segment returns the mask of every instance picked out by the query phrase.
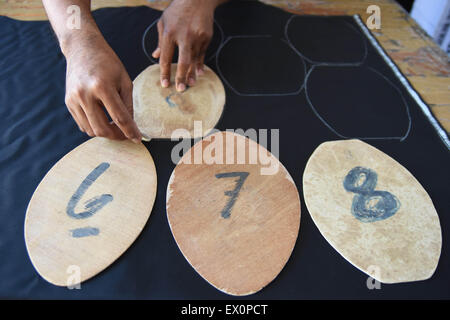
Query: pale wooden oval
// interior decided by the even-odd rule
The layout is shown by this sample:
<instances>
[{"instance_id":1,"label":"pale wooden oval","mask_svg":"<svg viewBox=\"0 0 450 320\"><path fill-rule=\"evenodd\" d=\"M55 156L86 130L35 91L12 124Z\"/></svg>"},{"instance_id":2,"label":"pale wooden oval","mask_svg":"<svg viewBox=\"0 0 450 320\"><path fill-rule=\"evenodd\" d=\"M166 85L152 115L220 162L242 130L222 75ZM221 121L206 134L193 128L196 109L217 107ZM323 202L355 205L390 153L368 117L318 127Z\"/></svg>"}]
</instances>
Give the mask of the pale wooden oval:
<instances>
[{"instance_id":1,"label":"pale wooden oval","mask_svg":"<svg viewBox=\"0 0 450 320\"><path fill-rule=\"evenodd\" d=\"M424 280L430 278L436 269L440 255L442 242L439 218L429 195L411 173L396 161L377 149L359 140L330 141L321 144L312 154L306 166L303 177L303 188L305 201L312 218L323 236L343 257L356 267L380 282L387 283L394 283ZM393 215L383 220L371 222L362 222L352 215L351 209L354 193L344 190L343 181L350 170L357 166L369 168L379 174L375 190L387 191L396 196L400 203L398 211Z\"/></svg>"},{"instance_id":2,"label":"pale wooden oval","mask_svg":"<svg viewBox=\"0 0 450 320\"><path fill-rule=\"evenodd\" d=\"M172 173L168 186L166 204L169 224L174 237L182 253L195 270L207 281L219 290L232 295L248 295L259 291L276 277L289 259L297 238L300 224L300 201L298 191L289 173L274 156L261 146L262 151L269 155L273 161L279 165L278 173L271 175L261 175L261 163L248 164L184 164L190 155L200 151L207 146L212 146L212 142L228 146L223 153L223 157L229 156L232 149L229 142L234 139L235 145L242 142L247 153L257 150L259 144L241 135L228 132L218 132L195 144L182 158ZM244 182L228 219L223 218L221 212L229 199L223 192L234 190L237 178L215 178L216 174L226 172L250 172Z\"/></svg>"},{"instance_id":3,"label":"pale wooden oval","mask_svg":"<svg viewBox=\"0 0 450 320\"><path fill-rule=\"evenodd\" d=\"M174 82L175 80L177 64L172 64L171 69L171 85L167 88L162 88L160 81L160 67L158 63L150 66L140 73L133 82L133 100L134 118L141 132L148 138L170 138L175 129L184 129L188 131L191 137L200 137L207 134L218 122L222 114L225 103L225 91L222 83L219 78L209 67L205 66L205 73L197 78L195 85L180 93L176 91ZM194 130L194 121L202 121L202 130Z\"/></svg>"},{"instance_id":4,"label":"pale wooden oval","mask_svg":"<svg viewBox=\"0 0 450 320\"><path fill-rule=\"evenodd\" d=\"M137 145L128 141L113 141L102 138L93 138L79 146L59 160L44 177L35 191L28 206L25 221L25 239L28 253L33 265L40 275L50 283L61 286L67 285L68 278L75 271L69 266L79 266L81 273L80 282L87 280L102 271L117 259L134 241L142 230L148 219L152 209L156 193L157 177L152 157L142 144ZM85 209L84 205L87 200L105 194L111 194L114 199L93 215L83 219L75 219L68 215L66 210L69 201L83 181L102 162L111 164L90 186L81 198L75 208L77 215ZM100 229L98 235L74 238L71 229L91 227Z\"/></svg>"}]
</instances>

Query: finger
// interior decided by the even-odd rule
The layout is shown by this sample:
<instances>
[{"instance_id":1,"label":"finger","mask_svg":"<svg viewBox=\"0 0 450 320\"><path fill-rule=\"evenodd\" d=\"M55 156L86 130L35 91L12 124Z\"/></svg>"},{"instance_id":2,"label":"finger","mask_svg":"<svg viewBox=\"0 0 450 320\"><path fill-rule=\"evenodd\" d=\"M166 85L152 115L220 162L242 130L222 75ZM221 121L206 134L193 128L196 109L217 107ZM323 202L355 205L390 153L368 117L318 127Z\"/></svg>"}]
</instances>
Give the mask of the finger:
<instances>
[{"instance_id":1,"label":"finger","mask_svg":"<svg viewBox=\"0 0 450 320\"><path fill-rule=\"evenodd\" d=\"M132 118L134 117L133 108L133 95L132 93L133 89L133 85L131 79L127 76L129 75L124 75L122 78L119 90L119 94L124 104L126 109Z\"/></svg>"},{"instance_id":2,"label":"finger","mask_svg":"<svg viewBox=\"0 0 450 320\"><path fill-rule=\"evenodd\" d=\"M179 53L180 51L178 62L176 74L176 90L180 92L184 91L186 88L186 81L188 72L191 64L192 54L192 50L190 47L186 46L179 46Z\"/></svg>"},{"instance_id":3,"label":"finger","mask_svg":"<svg viewBox=\"0 0 450 320\"><path fill-rule=\"evenodd\" d=\"M153 58L158 59L160 56L161 51L160 47L161 43L160 43L162 38L163 28L162 20L160 19L157 24L158 36L158 43L157 48L153 51L152 56Z\"/></svg>"},{"instance_id":4,"label":"finger","mask_svg":"<svg viewBox=\"0 0 450 320\"><path fill-rule=\"evenodd\" d=\"M197 63L196 69L197 75L201 76L202 75L203 75L205 71L204 70L204 56L203 56L201 57L200 57Z\"/></svg>"},{"instance_id":5,"label":"finger","mask_svg":"<svg viewBox=\"0 0 450 320\"><path fill-rule=\"evenodd\" d=\"M161 51L160 47L158 47L153 51L152 56L153 58L158 59L160 56Z\"/></svg>"},{"instance_id":6,"label":"finger","mask_svg":"<svg viewBox=\"0 0 450 320\"><path fill-rule=\"evenodd\" d=\"M209 41L204 43L200 51L199 57L197 61L197 74L199 75L203 75L204 73L204 63L207 49L209 45Z\"/></svg>"},{"instance_id":7,"label":"finger","mask_svg":"<svg viewBox=\"0 0 450 320\"><path fill-rule=\"evenodd\" d=\"M81 105L77 105L73 110L77 117L80 122L81 127L83 128L85 133L89 135L90 137L94 137L95 135L93 129L92 129L85 113Z\"/></svg>"},{"instance_id":8,"label":"finger","mask_svg":"<svg viewBox=\"0 0 450 320\"><path fill-rule=\"evenodd\" d=\"M189 86L194 86L196 81L196 63L192 63L189 68L188 70L187 77L187 82Z\"/></svg>"},{"instance_id":9,"label":"finger","mask_svg":"<svg viewBox=\"0 0 450 320\"><path fill-rule=\"evenodd\" d=\"M164 30L162 20L158 21L158 35L159 39L158 42L158 46L160 50L159 53L160 75L161 86L165 88L169 87L170 85L171 70L171 66L175 48L175 45L168 33L164 33Z\"/></svg>"},{"instance_id":10,"label":"finger","mask_svg":"<svg viewBox=\"0 0 450 320\"><path fill-rule=\"evenodd\" d=\"M131 81L128 76L124 77L123 77L121 85L119 92L120 97L122 100L128 113L129 113L132 119L134 120L133 99L133 85ZM142 136L142 134L138 127L139 134ZM114 125L115 127L120 130L115 124Z\"/></svg>"},{"instance_id":11,"label":"finger","mask_svg":"<svg viewBox=\"0 0 450 320\"><path fill-rule=\"evenodd\" d=\"M80 131L85 132L85 131L82 127L78 118L74 111L71 110L71 107L67 106L67 108L70 114L76 123Z\"/></svg>"},{"instance_id":12,"label":"finger","mask_svg":"<svg viewBox=\"0 0 450 320\"><path fill-rule=\"evenodd\" d=\"M113 129L109 122L103 109L99 102L92 98L82 104L83 110L92 129L95 136L108 138L111 139L123 139L123 134L118 134L118 131Z\"/></svg>"},{"instance_id":13,"label":"finger","mask_svg":"<svg viewBox=\"0 0 450 320\"><path fill-rule=\"evenodd\" d=\"M110 139L119 140L126 140L127 138L122 131L113 121L109 121L104 112L101 113L104 115L105 115L105 120L108 126L112 133Z\"/></svg>"},{"instance_id":14,"label":"finger","mask_svg":"<svg viewBox=\"0 0 450 320\"><path fill-rule=\"evenodd\" d=\"M163 23L161 19L160 19L157 24L158 38L158 43L157 47L153 52L152 54L153 58L158 59L160 56L161 51L160 46L161 48L161 42L163 31Z\"/></svg>"},{"instance_id":15,"label":"finger","mask_svg":"<svg viewBox=\"0 0 450 320\"><path fill-rule=\"evenodd\" d=\"M200 56L197 61L196 69L197 75L203 75L205 71L204 70L204 64L205 56L206 52L203 52Z\"/></svg>"},{"instance_id":16,"label":"finger","mask_svg":"<svg viewBox=\"0 0 450 320\"><path fill-rule=\"evenodd\" d=\"M197 76L197 62L200 58L201 47L200 47L195 50L195 49L192 50L192 54L191 63L188 70L186 78L189 86L194 86L196 82Z\"/></svg>"},{"instance_id":17,"label":"finger","mask_svg":"<svg viewBox=\"0 0 450 320\"><path fill-rule=\"evenodd\" d=\"M162 87L166 88L170 86L171 70L171 66L174 52L175 48L175 44L169 40L168 40L163 43L163 44L161 48L161 52L159 60L160 68L160 78Z\"/></svg>"},{"instance_id":18,"label":"finger","mask_svg":"<svg viewBox=\"0 0 450 320\"><path fill-rule=\"evenodd\" d=\"M75 103L74 102L68 95L66 95L65 100L65 102L67 109L76 123L80 131L85 132L85 130L82 125L81 122L80 117L77 115L76 110L79 105Z\"/></svg>"},{"instance_id":19,"label":"finger","mask_svg":"<svg viewBox=\"0 0 450 320\"><path fill-rule=\"evenodd\" d=\"M106 92L100 96L101 101L107 110L113 121L120 129L126 137L136 143L140 143L142 137L140 131L139 131L135 122L126 107L121 97L117 91L112 90L107 92Z\"/></svg>"}]
</instances>

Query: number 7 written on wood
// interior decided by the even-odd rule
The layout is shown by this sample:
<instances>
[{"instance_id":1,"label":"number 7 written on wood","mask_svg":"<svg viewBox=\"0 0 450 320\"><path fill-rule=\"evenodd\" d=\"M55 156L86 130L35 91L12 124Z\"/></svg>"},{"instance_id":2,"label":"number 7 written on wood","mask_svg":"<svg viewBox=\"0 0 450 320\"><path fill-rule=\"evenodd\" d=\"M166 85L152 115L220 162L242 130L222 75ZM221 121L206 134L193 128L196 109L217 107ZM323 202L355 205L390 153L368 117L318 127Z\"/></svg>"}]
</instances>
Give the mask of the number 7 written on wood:
<instances>
[{"instance_id":1,"label":"number 7 written on wood","mask_svg":"<svg viewBox=\"0 0 450 320\"><path fill-rule=\"evenodd\" d=\"M236 181L236 186L233 190L224 192L225 195L230 197L230 198L225 206L221 212L221 216L226 219L230 217L232 208L235 203L235 202L242 187L249 174L249 172L229 172L225 173L219 173L214 176L219 179L222 178L230 178L239 177Z\"/></svg>"}]
</instances>

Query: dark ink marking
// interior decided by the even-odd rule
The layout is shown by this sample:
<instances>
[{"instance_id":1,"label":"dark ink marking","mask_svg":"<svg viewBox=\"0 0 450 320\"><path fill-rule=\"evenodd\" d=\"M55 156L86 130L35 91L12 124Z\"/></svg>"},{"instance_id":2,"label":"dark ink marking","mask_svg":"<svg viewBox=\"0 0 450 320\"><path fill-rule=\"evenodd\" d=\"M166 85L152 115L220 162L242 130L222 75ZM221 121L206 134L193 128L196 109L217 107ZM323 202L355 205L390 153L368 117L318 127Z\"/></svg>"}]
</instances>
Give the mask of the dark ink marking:
<instances>
[{"instance_id":1,"label":"dark ink marking","mask_svg":"<svg viewBox=\"0 0 450 320\"><path fill-rule=\"evenodd\" d=\"M170 107L177 107L178 105L171 99L173 96L177 96L181 93L177 92L172 92L166 96L165 100ZM189 88L189 86L186 86L186 88L182 93L183 93L187 91Z\"/></svg>"},{"instance_id":2,"label":"dark ink marking","mask_svg":"<svg viewBox=\"0 0 450 320\"><path fill-rule=\"evenodd\" d=\"M176 103L174 103L171 99L171 97L176 93L170 93L165 99L169 106L171 107L175 107L177 106Z\"/></svg>"},{"instance_id":3,"label":"dark ink marking","mask_svg":"<svg viewBox=\"0 0 450 320\"><path fill-rule=\"evenodd\" d=\"M367 193L373 191L377 183L377 174L372 170L367 168L359 167L355 167L348 173L344 181L344 188L348 191L355 193ZM361 182L362 177L365 179Z\"/></svg>"},{"instance_id":4,"label":"dark ink marking","mask_svg":"<svg viewBox=\"0 0 450 320\"><path fill-rule=\"evenodd\" d=\"M348 191L356 194L353 199L351 211L355 218L363 222L372 222L386 219L394 215L400 207L400 201L392 194L386 191L380 191L374 190L377 183L377 173L370 169L362 167L354 167L346 176L343 183L344 188Z\"/></svg>"},{"instance_id":5,"label":"dark ink marking","mask_svg":"<svg viewBox=\"0 0 450 320\"><path fill-rule=\"evenodd\" d=\"M72 237L78 238L92 236L97 236L99 233L99 229L94 227L86 227L82 228L79 228L71 230L70 230L72 233Z\"/></svg>"},{"instance_id":6,"label":"dark ink marking","mask_svg":"<svg viewBox=\"0 0 450 320\"><path fill-rule=\"evenodd\" d=\"M79 213L75 213L74 210L77 204L89 187L95 182L98 177L102 174L110 167L110 163L103 162L94 169L83 181L79 187L75 192L69 201L67 206L66 213L71 217L77 219L84 219L89 217L93 215L107 204L113 200L113 196L109 194L104 194L100 196L95 197L85 202L85 211Z\"/></svg>"},{"instance_id":7,"label":"dark ink marking","mask_svg":"<svg viewBox=\"0 0 450 320\"><path fill-rule=\"evenodd\" d=\"M229 218L231 214L231 210L237 198L239 192L242 186L249 174L249 172L229 172L227 173L223 173L215 174L216 178L226 178L239 177L239 179L235 180L236 182L236 186L234 190L230 191L225 191L224 193L225 195L231 197L222 211L221 214L223 218Z\"/></svg>"}]
</instances>

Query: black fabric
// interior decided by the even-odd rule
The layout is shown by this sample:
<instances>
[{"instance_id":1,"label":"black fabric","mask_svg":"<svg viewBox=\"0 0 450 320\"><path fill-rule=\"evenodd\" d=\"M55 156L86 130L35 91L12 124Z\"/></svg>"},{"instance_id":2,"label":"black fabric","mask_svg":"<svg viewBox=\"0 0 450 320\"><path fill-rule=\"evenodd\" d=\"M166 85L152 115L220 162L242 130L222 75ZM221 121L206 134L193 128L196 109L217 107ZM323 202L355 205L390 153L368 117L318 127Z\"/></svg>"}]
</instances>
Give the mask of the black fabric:
<instances>
[{"instance_id":1,"label":"black fabric","mask_svg":"<svg viewBox=\"0 0 450 320\"><path fill-rule=\"evenodd\" d=\"M430 195L439 214L442 229L443 243L441 258L436 272L430 280L404 284L382 285L381 290L369 290L366 285L367 276L355 268L337 253L320 234L310 217L302 199L302 213L299 237L291 257L277 278L265 288L248 299L348 298L374 299L407 298L450 298L450 256L448 251L450 219L448 213L449 152L417 104L402 86L391 70L359 30L352 17L295 17L287 30L292 43L285 37L285 27L292 14L258 3L232 2L216 10L216 20L224 35L220 52L207 64L217 72L222 71L227 97L226 107L218 128L280 128L280 159L294 179L302 198L302 175L309 156L320 143L345 137L384 138L364 140L398 161L415 175ZM21 22L0 16L0 298L48 298L64 299L115 298L122 299L145 298L190 298L194 299L231 298L212 287L194 271L178 249L170 231L165 212L165 198L167 183L174 166L169 155L176 142L155 139L146 145L156 164L159 184L155 204L149 220L138 239L120 258L104 271L81 285L81 290L71 290L50 285L36 273L27 255L23 234L24 219L27 205L40 180L56 161L88 138L78 131L64 105L65 63L48 22ZM122 60L133 80L150 63L141 46L142 37L147 27L160 16L160 12L145 7L100 9L94 12L95 18L107 40ZM253 54L263 67L255 69L256 61L252 61L251 72L242 67L242 59L249 59ZM248 54L240 54L245 46L236 36L253 36ZM306 23L321 34L319 43L314 31L296 30ZM321 60L322 66L313 65L302 56L302 50L313 60ZM341 43L335 38L354 39L358 41L345 41L345 47L335 48ZM234 91L229 85L241 89ZM351 65L335 65L344 62Z\"/></svg>"},{"instance_id":2,"label":"black fabric","mask_svg":"<svg viewBox=\"0 0 450 320\"><path fill-rule=\"evenodd\" d=\"M331 128L341 135L348 137L380 138L407 137L410 126L410 108L400 90L374 69L365 66L357 67L335 67L328 66L315 68L309 78L306 90L311 104L314 109ZM324 81L329 84L324 89Z\"/></svg>"},{"instance_id":3,"label":"black fabric","mask_svg":"<svg viewBox=\"0 0 450 320\"><path fill-rule=\"evenodd\" d=\"M351 63L360 62L364 59L365 51L365 41L358 29L350 23L344 19L337 19L329 18L317 19L317 17L303 17L293 16L287 24L285 37L289 39L294 47L300 51L305 58L312 62L321 63Z\"/></svg>"},{"instance_id":4,"label":"black fabric","mask_svg":"<svg viewBox=\"0 0 450 320\"><path fill-rule=\"evenodd\" d=\"M304 61L287 43L276 37L245 36L229 38L223 45L217 58L217 64L220 68L222 78L232 90L241 95L258 95L262 94L267 95L286 94L298 92L301 88L305 78L306 68ZM240 72L235 72L232 70L240 70ZM239 55L239 59L233 58ZM260 76L262 74L271 76Z\"/></svg>"}]
</instances>

